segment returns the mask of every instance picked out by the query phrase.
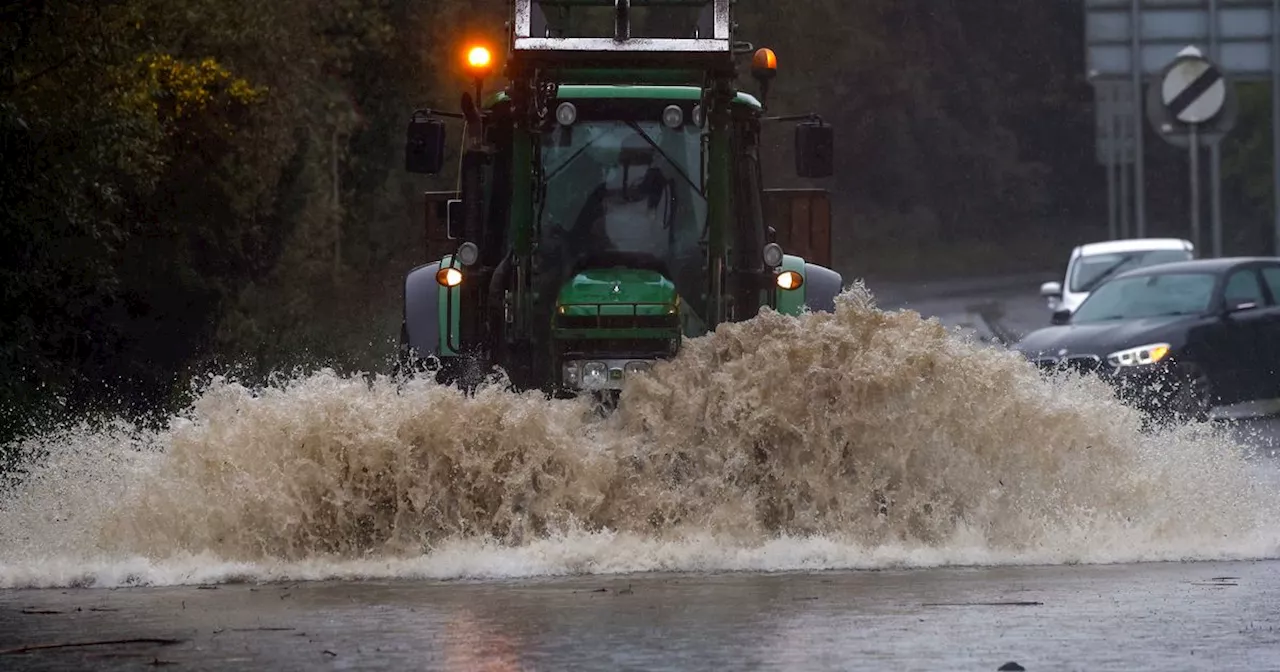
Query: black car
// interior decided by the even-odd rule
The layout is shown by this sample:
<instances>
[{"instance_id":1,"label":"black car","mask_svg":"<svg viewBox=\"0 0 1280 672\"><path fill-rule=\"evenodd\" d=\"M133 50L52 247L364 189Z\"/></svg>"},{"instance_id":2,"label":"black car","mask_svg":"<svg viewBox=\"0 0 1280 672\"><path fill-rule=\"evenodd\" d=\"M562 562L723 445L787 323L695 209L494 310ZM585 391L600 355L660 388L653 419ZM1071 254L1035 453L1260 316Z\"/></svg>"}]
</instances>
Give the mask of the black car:
<instances>
[{"instance_id":1,"label":"black car","mask_svg":"<svg viewBox=\"0 0 1280 672\"><path fill-rule=\"evenodd\" d=\"M1065 323L1031 332L1013 347L1027 358L1047 369L1069 368L1098 375L1114 384L1125 399L1152 415L1205 419L1213 406L1280 397L1280 258L1251 257L1202 259L1149 266L1120 274L1101 285L1068 317L1057 318Z\"/></svg>"}]
</instances>

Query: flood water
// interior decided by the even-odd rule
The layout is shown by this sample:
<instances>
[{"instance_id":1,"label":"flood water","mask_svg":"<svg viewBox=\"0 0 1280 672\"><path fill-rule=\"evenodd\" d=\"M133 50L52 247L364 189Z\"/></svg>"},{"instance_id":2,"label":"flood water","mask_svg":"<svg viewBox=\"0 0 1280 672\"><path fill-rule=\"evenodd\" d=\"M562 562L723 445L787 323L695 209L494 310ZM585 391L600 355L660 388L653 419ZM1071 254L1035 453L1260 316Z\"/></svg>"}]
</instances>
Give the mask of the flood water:
<instances>
[{"instance_id":1,"label":"flood water","mask_svg":"<svg viewBox=\"0 0 1280 672\"><path fill-rule=\"evenodd\" d=\"M183 669L880 669L995 669L1012 661L1030 669L1280 669L1273 611L1280 598L1280 460L1275 460L1276 421L1165 427L1150 431L1098 381L1066 375L1047 379L1017 355L965 339L912 312L882 311L856 286L840 298L836 312L795 318L768 314L688 342L676 360L629 384L618 412L602 420L584 403L488 388L471 397L429 383L311 373L255 390L231 380L211 380L191 407L160 431L113 423L52 430L20 445L24 465L0 491L0 669L112 669L175 662ZM96 641L141 638L175 641L92 644Z\"/></svg>"}]
</instances>

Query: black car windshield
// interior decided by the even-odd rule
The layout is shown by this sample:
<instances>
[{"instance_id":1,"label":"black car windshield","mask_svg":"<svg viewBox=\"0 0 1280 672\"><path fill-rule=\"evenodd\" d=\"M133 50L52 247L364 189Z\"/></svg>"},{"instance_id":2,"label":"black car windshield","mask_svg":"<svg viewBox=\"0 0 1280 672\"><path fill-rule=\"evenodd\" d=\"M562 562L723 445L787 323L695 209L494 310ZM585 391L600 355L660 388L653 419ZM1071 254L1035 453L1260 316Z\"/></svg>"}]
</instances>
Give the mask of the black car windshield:
<instances>
[{"instance_id":1,"label":"black car windshield","mask_svg":"<svg viewBox=\"0 0 1280 672\"><path fill-rule=\"evenodd\" d=\"M1186 250L1137 250L1122 252L1093 254L1077 258L1072 270L1070 280L1070 292L1089 292L1111 277L1133 269L1164 263L1188 260L1192 259L1192 253Z\"/></svg>"},{"instance_id":2,"label":"black car windshield","mask_svg":"<svg viewBox=\"0 0 1280 672\"><path fill-rule=\"evenodd\" d=\"M1076 324L1163 316L1204 314L1210 306L1216 279L1215 275L1200 273L1167 273L1122 278L1103 283L1084 301L1071 318L1071 322Z\"/></svg>"}]
</instances>

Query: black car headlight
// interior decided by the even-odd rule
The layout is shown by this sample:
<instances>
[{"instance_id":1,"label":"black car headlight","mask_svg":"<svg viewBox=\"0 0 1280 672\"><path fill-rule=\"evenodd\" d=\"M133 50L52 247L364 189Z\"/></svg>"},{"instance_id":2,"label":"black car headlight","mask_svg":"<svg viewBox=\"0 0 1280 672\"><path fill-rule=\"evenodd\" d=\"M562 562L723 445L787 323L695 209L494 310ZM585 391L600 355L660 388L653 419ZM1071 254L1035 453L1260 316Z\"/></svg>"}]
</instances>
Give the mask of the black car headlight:
<instances>
[{"instance_id":1,"label":"black car headlight","mask_svg":"<svg viewBox=\"0 0 1280 672\"><path fill-rule=\"evenodd\" d=\"M1106 361L1114 367L1128 367L1154 364L1166 358L1172 349L1168 343L1155 343L1126 349L1107 354Z\"/></svg>"}]
</instances>

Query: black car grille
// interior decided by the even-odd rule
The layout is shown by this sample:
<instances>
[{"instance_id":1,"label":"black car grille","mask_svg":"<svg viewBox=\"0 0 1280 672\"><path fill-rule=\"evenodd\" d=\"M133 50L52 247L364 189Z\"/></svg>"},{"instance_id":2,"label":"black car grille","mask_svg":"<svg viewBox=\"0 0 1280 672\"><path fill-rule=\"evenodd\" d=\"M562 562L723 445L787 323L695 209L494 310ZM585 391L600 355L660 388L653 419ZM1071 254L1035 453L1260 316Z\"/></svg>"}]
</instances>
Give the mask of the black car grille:
<instances>
[{"instance_id":1,"label":"black car grille","mask_svg":"<svg viewBox=\"0 0 1280 672\"><path fill-rule=\"evenodd\" d=\"M1094 355L1071 355L1073 356L1062 357L1040 358L1033 362L1042 369L1053 371L1070 371L1083 374L1087 374L1097 372L1106 368L1101 358Z\"/></svg>"}]
</instances>

